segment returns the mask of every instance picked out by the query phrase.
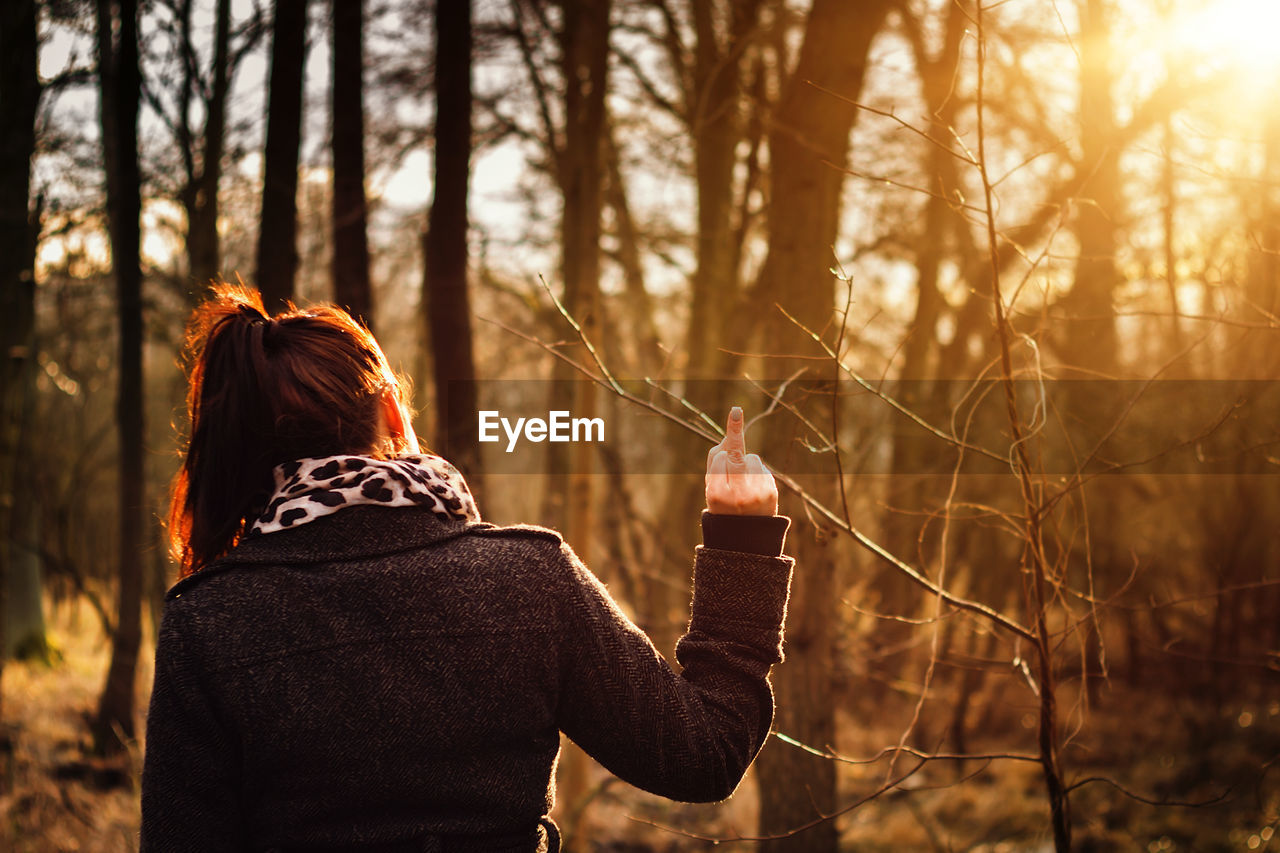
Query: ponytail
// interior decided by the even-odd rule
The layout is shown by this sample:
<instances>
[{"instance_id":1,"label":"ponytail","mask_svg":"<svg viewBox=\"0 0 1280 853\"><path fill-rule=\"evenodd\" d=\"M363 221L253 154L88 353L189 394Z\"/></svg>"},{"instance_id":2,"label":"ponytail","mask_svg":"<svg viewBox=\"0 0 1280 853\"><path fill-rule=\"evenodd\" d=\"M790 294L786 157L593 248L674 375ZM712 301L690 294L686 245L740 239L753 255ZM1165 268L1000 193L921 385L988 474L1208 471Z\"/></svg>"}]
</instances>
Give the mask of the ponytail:
<instances>
[{"instance_id":1,"label":"ponytail","mask_svg":"<svg viewBox=\"0 0 1280 853\"><path fill-rule=\"evenodd\" d=\"M189 377L187 404L190 432L183 463L173 486L169 512L169 541L183 577L203 567L235 545L271 496L274 466L297 458L373 452L379 437L379 397L388 390L400 388L373 336L343 310L328 305L304 311L292 307L273 318L265 313L259 292L241 285L217 284L211 297L195 309L187 328L185 353Z\"/></svg>"}]
</instances>

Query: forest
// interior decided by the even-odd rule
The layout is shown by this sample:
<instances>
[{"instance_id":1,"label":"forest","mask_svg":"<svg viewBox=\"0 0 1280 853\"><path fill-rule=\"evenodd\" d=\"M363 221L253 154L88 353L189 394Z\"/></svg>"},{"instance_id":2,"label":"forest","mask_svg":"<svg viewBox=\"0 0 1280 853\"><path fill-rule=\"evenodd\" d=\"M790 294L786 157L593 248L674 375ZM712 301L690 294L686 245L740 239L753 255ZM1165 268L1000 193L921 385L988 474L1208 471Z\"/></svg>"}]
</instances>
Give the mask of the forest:
<instances>
[{"instance_id":1,"label":"forest","mask_svg":"<svg viewBox=\"0 0 1280 853\"><path fill-rule=\"evenodd\" d=\"M136 851L140 776L159 613L177 575L164 526L187 415L183 325L214 280L257 285L270 309L334 301L370 327L412 389L417 434L465 473L485 520L556 527L668 659L686 626L705 461L732 404L745 408L748 444L775 472L795 563L772 730L745 782L725 803L676 804L623 784L565 739L557 772L557 811L565 851L1280 851L1280 551L1280 265L1280 4L1267 0L8 0L0 6L0 848L18 851ZM484 414L600 423L599 441L517 441Z\"/></svg>"}]
</instances>

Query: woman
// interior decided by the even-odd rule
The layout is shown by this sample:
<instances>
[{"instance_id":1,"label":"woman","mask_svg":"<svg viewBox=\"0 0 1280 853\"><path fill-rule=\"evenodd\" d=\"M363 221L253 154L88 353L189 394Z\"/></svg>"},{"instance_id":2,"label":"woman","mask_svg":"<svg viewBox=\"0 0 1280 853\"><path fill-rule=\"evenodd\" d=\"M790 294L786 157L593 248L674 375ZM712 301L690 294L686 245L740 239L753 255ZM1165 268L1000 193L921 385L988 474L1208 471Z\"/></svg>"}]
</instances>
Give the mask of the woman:
<instances>
[{"instance_id":1,"label":"woman","mask_svg":"<svg viewBox=\"0 0 1280 853\"><path fill-rule=\"evenodd\" d=\"M482 524L463 479L445 460L420 452L397 379L370 333L332 306L266 317L256 291L224 285L196 311L188 334L190 439L171 505L170 527L183 578L168 592L158 646L142 784L142 850L542 851L559 846L551 812L560 731L629 783L676 800L713 801L730 796L770 730L773 707L767 672L781 657L781 634L792 561L780 555L789 520L776 515L777 487L757 456L744 454L741 410L731 413L726 439L708 455L703 541L695 556L691 621L676 650L684 671L677 676L554 530Z\"/></svg>"}]
</instances>

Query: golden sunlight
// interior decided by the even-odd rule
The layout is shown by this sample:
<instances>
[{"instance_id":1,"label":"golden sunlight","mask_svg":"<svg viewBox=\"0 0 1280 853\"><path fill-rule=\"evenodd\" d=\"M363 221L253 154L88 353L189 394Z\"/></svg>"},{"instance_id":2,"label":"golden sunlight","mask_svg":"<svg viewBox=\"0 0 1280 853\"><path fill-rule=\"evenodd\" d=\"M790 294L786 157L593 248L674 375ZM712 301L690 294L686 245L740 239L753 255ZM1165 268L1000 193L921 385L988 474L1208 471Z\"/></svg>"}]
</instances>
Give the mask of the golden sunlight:
<instances>
[{"instance_id":1,"label":"golden sunlight","mask_svg":"<svg viewBox=\"0 0 1280 853\"><path fill-rule=\"evenodd\" d=\"M1208 54L1215 65L1233 66L1246 73L1268 74L1280 71L1280 47L1277 43L1277 36L1280 32L1280 0L1213 0L1196 11L1180 16L1175 25L1174 43L1195 54Z\"/></svg>"}]
</instances>

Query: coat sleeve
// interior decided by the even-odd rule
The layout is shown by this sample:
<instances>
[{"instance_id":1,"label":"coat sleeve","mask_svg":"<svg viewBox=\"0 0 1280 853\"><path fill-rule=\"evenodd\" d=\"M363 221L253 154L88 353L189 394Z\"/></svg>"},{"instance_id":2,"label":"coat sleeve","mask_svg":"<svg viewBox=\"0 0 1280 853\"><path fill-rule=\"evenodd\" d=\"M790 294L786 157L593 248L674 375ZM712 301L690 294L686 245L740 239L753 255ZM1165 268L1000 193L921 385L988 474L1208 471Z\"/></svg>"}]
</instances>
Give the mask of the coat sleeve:
<instances>
[{"instance_id":1,"label":"coat sleeve","mask_svg":"<svg viewBox=\"0 0 1280 853\"><path fill-rule=\"evenodd\" d=\"M560 606L561 680L558 713L560 730L614 774L639 788L679 801L704 802L723 800L733 793L767 736L773 717L773 695L767 678L771 665L781 660L782 630L793 562L790 558L701 546L695 553L692 613L687 632L677 644L676 656L684 671L677 675L644 633L622 613L605 588L565 544L559 556L569 584ZM775 554L780 554L782 534L777 535Z\"/></svg>"},{"instance_id":2,"label":"coat sleeve","mask_svg":"<svg viewBox=\"0 0 1280 853\"><path fill-rule=\"evenodd\" d=\"M146 746L142 777L140 850L144 853L166 853L170 851L237 851L242 849L239 750L214 711L201 677L201 668L190 652L190 636L176 600L167 603L157 646L155 674L146 727Z\"/></svg>"}]
</instances>

